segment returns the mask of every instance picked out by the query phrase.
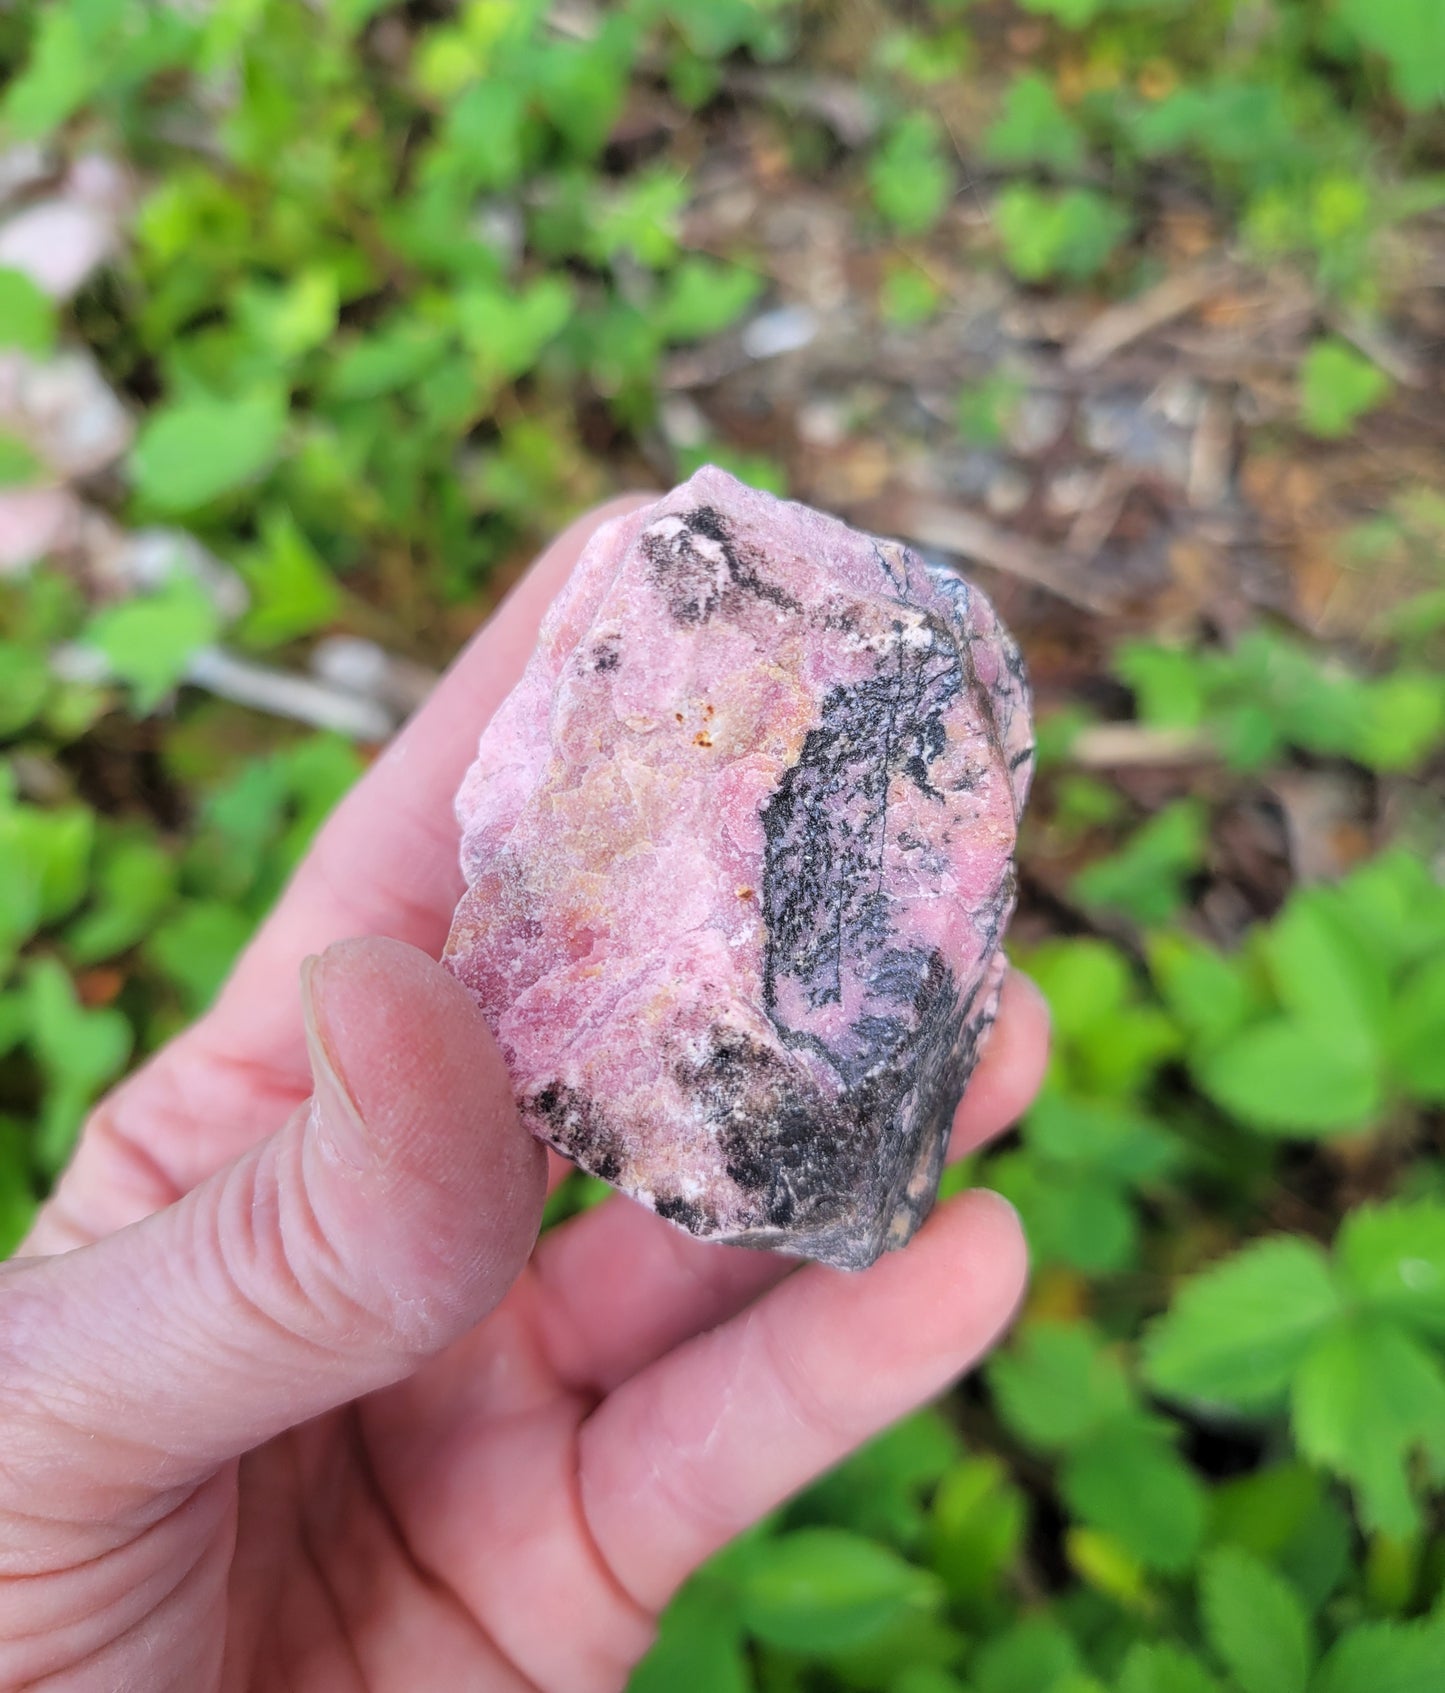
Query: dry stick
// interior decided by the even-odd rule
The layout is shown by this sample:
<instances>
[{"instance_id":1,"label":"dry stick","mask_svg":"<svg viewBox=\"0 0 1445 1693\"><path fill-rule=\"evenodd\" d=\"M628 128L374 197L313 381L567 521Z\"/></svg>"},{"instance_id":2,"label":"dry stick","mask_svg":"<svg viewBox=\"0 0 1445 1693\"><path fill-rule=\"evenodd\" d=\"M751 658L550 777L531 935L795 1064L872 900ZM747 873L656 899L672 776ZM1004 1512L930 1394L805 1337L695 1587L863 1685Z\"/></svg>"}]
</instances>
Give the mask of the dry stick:
<instances>
[{"instance_id":1,"label":"dry stick","mask_svg":"<svg viewBox=\"0 0 1445 1693\"><path fill-rule=\"evenodd\" d=\"M1232 397L1217 385L1206 390L1203 406L1191 443L1186 492L1188 503L1195 510L1212 511L1221 504L1229 487L1234 441L1235 418Z\"/></svg>"},{"instance_id":2,"label":"dry stick","mask_svg":"<svg viewBox=\"0 0 1445 1693\"><path fill-rule=\"evenodd\" d=\"M1369 323L1356 314L1326 307L1325 316L1337 333L1349 342L1400 385L1414 389L1423 388L1426 382L1424 371L1411 353L1379 326Z\"/></svg>"},{"instance_id":3,"label":"dry stick","mask_svg":"<svg viewBox=\"0 0 1445 1693\"><path fill-rule=\"evenodd\" d=\"M852 512L855 519L878 531L897 535L907 541L977 562L1045 590L1070 603L1097 614L1108 614L1118 609L1116 600L1081 581L1071 580L1050 552L967 511L923 500L911 499L874 505Z\"/></svg>"},{"instance_id":4,"label":"dry stick","mask_svg":"<svg viewBox=\"0 0 1445 1693\"><path fill-rule=\"evenodd\" d=\"M194 654L187 669L186 681L230 701L341 734L363 742L386 741L396 726L396 717L380 703L318 682L260 665L216 647L206 647Z\"/></svg>"},{"instance_id":5,"label":"dry stick","mask_svg":"<svg viewBox=\"0 0 1445 1693\"><path fill-rule=\"evenodd\" d=\"M1070 743L1067 756L1070 763L1085 769L1115 769L1154 766L1174 766L1217 761L1218 750L1210 736L1202 730L1153 727L1131 722L1091 724L1078 732Z\"/></svg>"},{"instance_id":6,"label":"dry stick","mask_svg":"<svg viewBox=\"0 0 1445 1693\"><path fill-rule=\"evenodd\" d=\"M1202 265L1166 278L1139 296L1104 311L1086 328L1064 355L1064 366L1072 372L1083 373L1097 368L1127 346L1197 306L1225 286L1236 273L1233 265L1215 258Z\"/></svg>"}]
</instances>

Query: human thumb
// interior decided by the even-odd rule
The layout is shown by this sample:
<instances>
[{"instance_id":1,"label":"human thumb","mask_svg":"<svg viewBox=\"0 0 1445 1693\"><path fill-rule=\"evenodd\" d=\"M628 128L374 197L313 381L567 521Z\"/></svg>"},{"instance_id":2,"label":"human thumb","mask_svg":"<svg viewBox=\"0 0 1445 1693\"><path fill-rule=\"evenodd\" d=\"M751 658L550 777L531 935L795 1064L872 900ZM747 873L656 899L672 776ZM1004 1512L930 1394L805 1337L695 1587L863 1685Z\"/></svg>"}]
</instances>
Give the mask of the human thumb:
<instances>
[{"instance_id":1,"label":"human thumb","mask_svg":"<svg viewBox=\"0 0 1445 1693\"><path fill-rule=\"evenodd\" d=\"M339 943L305 968L302 994L316 1091L284 1127L168 1208L89 1247L16 1265L0 1281L0 1442L7 1453L0 1508L15 1487L39 1478L52 1508L56 1486L78 1485L94 1509L97 1488L114 1487L129 1500L187 1484L291 1426L401 1378L476 1323L500 1300L524 1264L540 1224L546 1157L519 1123L500 1054L476 1008L456 981L428 956L399 942L370 939Z\"/></svg>"}]
</instances>

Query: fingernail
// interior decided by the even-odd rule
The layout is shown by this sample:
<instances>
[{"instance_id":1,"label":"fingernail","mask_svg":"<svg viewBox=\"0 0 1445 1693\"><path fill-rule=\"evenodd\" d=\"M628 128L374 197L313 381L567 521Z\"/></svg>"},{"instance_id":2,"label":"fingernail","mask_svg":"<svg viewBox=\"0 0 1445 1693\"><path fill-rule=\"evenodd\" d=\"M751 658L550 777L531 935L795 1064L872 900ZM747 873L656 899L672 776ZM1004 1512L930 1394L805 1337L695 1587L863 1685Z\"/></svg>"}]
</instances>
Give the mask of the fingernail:
<instances>
[{"instance_id":1,"label":"fingernail","mask_svg":"<svg viewBox=\"0 0 1445 1693\"><path fill-rule=\"evenodd\" d=\"M969 1197L976 1203L981 1202L995 1209L1000 1215L1010 1218L1016 1224L1021 1235L1025 1233L1022 1218L1016 1206L1002 1194L995 1189L986 1187L968 1189Z\"/></svg>"},{"instance_id":2,"label":"fingernail","mask_svg":"<svg viewBox=\"0 0 1445 1693\"><path fill-rule=\"evenodd\" d=\"M361 1113L347 1087L328 1040L325 1006L328 955L306 957L301 964L301 998L305 1036L313 1080L309 1127L321 1152L348 1169L360 1171L374 1163L372 1146Z\"/></svg>"}]
</instances>

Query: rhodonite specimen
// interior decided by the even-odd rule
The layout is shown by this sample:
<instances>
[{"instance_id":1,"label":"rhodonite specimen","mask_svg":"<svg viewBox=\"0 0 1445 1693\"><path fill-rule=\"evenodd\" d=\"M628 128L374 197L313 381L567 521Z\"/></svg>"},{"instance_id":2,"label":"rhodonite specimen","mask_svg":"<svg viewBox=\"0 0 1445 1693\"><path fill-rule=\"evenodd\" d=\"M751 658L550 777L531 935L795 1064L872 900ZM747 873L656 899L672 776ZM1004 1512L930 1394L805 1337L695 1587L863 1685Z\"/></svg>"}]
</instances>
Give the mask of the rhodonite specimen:
<instances>
[{"instance_id":1,"label":"rhodonite specimen","mask_svg":"<svg viewBox=\"0 0 1445 1693\"><path fill-rule=\"evenodd\" d=\"M952 1112L995 1012L1003 966L998 944L1014 900L1013 848L1033 758L1028 697L1018 650L979 590L906 550L705 468L661 500L598 531L547 617L528 669L487 728L458 798L466 892L455 916L445 959L478 1001L506 1056L522 1115L538 1137L694 1235L771 1246L855 1269L907 1241L933 1204Z\"/></svg>"}]
</instances>

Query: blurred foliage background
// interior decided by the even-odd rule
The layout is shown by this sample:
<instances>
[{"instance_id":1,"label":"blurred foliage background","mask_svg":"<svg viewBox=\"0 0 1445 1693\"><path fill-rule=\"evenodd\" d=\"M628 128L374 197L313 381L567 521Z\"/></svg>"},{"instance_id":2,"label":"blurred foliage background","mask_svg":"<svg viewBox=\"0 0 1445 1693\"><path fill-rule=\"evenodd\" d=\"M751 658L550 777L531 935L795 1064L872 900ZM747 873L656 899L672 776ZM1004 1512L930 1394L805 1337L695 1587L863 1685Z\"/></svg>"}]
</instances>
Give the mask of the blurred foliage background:
<instances>
[{"instance_id":1,"label":"blurred foliage background","mask_svg":"<svg viewBox=\"0 0 1445 1693\"><path fill-rule=\"evenodd\" d=\"M1445 1683L1445 846L1445 9L1435 0L465 0L9 1L0 17L0 1235L13 1246L96 1094L204 1005L327 809L560 519L614 487L672 483L707 458L977 571L1024 642L1039 695L1042 768L1026 830L1014 949L1052 1001L1058 1044L1046 1090L1017 1133L963 1173L1012 1197L1032 1236L1035 1280L1017 1332L979 1378L880 1441L702 1571L672 1606L633 1693L1436 1693Z\"/></svg>"}]
</instances>

